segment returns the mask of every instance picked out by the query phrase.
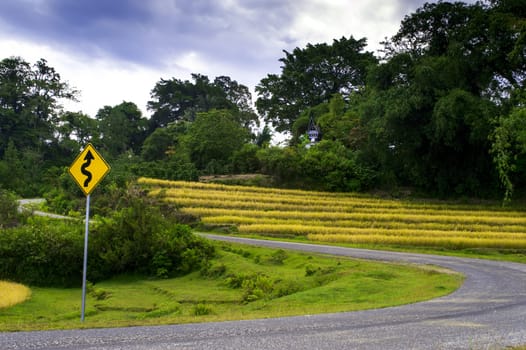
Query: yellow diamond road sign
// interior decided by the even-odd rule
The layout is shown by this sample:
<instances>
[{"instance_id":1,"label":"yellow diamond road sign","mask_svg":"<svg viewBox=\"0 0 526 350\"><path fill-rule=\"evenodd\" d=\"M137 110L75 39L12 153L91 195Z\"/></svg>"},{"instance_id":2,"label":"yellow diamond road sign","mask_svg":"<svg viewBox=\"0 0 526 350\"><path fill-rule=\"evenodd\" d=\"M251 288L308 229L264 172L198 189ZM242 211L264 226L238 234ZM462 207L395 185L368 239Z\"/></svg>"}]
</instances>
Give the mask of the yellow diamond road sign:
<instances>
[{"instance_id":1,"label":"yellow diamond road sign","mask_svg":"<svg viewBox=\"0 0 526 350\"><path fill-rule=\"evenodd\" d=\"M73 162L69 169L69 172L74 179L85 194L89 195L93 190L109 171L110 167L102 157L91 144L88 144Z\"/></svg>"}]
</instances>

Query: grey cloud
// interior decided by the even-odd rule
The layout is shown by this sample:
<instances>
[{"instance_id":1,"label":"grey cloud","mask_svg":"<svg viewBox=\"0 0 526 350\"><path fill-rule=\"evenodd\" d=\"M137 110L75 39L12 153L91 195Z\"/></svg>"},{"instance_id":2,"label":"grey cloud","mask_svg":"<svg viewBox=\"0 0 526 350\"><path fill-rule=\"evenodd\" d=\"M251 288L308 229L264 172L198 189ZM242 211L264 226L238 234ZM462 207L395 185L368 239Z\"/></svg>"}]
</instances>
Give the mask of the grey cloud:
<instances>
[{"instance_id":1,"label":"grey cloud","mask_svg":"<svg viewBox=\"0 0 526 350\"><path fill-rule=\"evenodd\" d=\"M147 1L137 0L3 0L0 5L0 23L12 33L25 39L66 48L76 54L83 53L88 56L97 53L117 59L152 66L159 65L167 55L183 54L190 51L198 52L205 57L227 60L249 66L261 60L261 55L276 50L273 46L281 43L280 34L284 43L288 40L283 34L292 15L291 7L284 1L247 0L238 2L203 0L192 1L160 0ZM269 39L278 37L277 42Z\"/></svg>"}]
</instances>

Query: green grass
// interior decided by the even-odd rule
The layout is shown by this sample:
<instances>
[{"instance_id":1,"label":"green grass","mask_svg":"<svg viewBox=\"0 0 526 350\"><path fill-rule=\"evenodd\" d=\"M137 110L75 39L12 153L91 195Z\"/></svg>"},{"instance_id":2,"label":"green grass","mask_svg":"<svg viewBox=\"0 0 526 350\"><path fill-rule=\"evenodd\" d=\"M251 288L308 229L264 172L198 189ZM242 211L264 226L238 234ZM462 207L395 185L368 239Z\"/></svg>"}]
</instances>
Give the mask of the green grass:
<instances>
[{"instance_id":1,"label":"green grass","mask_svg":"<svg viewBox=\"0 0 526 350\"><path fill-rule=\"evenodd\" d=\"M218 249L218 257L211 262L207 269L178 278L161 280L149 279L142 276L122 276L90 286L87 301L85 323L80 322L81 289L32 288L32 296L27 302L0 311L0 331L9 331L127 326L188 323L248 319L358 310L391 306L416 302L448 294L460 286L464 277L453 273L442 273L434 269L332 257L214 242Z\"/></svg>"},{"instance_id":2,"label":"green grass","mask_svg":"<svg viewBox=\"0 0 526 350\"><path fill-rule=\"evenodd\" d=\"M266 240L277 240L281 241L334 246L352 248L378 250L402 252L427 254L442 255L460 257L484 259L490 260L526 263L526 250L520 249L506 249L484 248L449 249L445 247L427 247L405 246L370 244L358 244L310 241L307 237L302 236L278 235L243 234L235 233L239 237ZM213 230L208 232L219 235L231 235L217 230Z\"/></svg>"}]
</instances>

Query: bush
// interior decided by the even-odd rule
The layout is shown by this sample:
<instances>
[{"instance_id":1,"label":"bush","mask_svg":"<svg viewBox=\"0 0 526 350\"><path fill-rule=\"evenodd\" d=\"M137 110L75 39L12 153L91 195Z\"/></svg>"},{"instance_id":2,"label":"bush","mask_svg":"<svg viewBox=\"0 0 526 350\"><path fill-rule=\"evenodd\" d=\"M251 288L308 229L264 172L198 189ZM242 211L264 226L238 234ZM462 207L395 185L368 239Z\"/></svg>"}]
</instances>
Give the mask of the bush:
<instances>
[{"instance_id":1,"label":"bush","mask_svg":"<svg viewBox=\"0 0 526 350\"><path fill-rule=\"evenodd\" d=\"M273 288L274 281L266 275L262 273L258 273L247 277L243 280L241 288L244 290L243 299L244 302L250 302L262 299L271 299Z\"/></svg>"},{"instance_id":2,"label":"bush","mask_svg":"<svg viewBox=\"0 0 526 350\"><path fill-rule=\"evenodd\" d=\"M82 278L83 242L82 225L79 223L66 221L62 222L43 218L31 218L29 224L19 227L0 231L0 279L14 280L21 283L33 285L68 286L80 285Z\"/></svg>"},{"instance_id":3,"label":"bush","mask_svg":"<svg viewBox=\"0 0 526 350\"><path fill-rule=\"evenodd\" d=\"M369 170L358 164L356 155L339 142L327 140L323 140L307 150L303 155L301 162L304 176L320 189L328 191L358 191L363 190L369 186L373 173Z\"/></svg>"},{"instance_id":4,"label":"bush","mask_svg":"<svg viewBox=\"0 0 526 350\"><path fill-rule=\"evenodd\" d=\"M116 210L107 218L98 218L98 224L92 229L90 250L92 259L97 261L88 272L92 280L102 279L117 274L128 272L142 273L162 278L184 274L201 268L203 263L213 256L214 250L212 246L202 239L192 234L190 226L175 224L165 218L155 203L143 193L135 188L129 188L122 201L126 206Z\"/></svg>"},{"instance_id":5,"label":"bush","mask_svg":"<svg viewBox=\"0 0 526 350\"><path fill-rule=\"evenodd\" d=\"M125 194L119 207L108 218L96 217L97 223L90 226L88 261L88 279L94 282L123 273L140 273L158 277L167 277L184 274L201 268L214 254L213 246L193 234L188 226L174 224L163 216L157 206L149 199L132 187ZM0 230L0 279L6 279L33 285L58 286L77 286L81 284L84 240L84 225L79 221L61 221L36 217L30 218L28 226Z\"/></svg>"},{"instance_id":6,"label":"bush","mask_svg":"<svg viewBox=\"0 0 526 350\"><path fill-rule=\"evenodd\" d=\"M193 309L193 314L196 316L204 316L209 315L214 313L214 311L212 307L210 305L206 304L198 303L200 304L195 305Z\"/></svg>"},{"instance_id":7,"label":"bush","mask_svg":"<svg viewBox=\"0 0 526 350\"><path fill-rule=\"evenodd\" d=\"M252 144L245 144L241 149L234 152L231 158L232 167L233 173L251 173L259 171L260 167L259 161L257 157L257 153L260 148L256 145Z\"/></svg>"},{"instance_id":8,"label":"bush","mask_svg":"<svg viewBox=\"0 0 526 350\"><path fill-rule=\"evenodd\" d=\"M223 264L216 265L212 266L209 262L202 267L200 272L201 276L209 278L217 278L222 276L226 273L227 269L227 267Z\"/></svg>"},{"instance_id":9,"label":"bush","mask_svg":"<svg viewBox=\"0 0 526 350\"><path fill-rule=\"evenodd\" d=\"M10 227L14 226L18 223L20 216L18 212L18 204L15 195L7 191L0 189L0 228L5 227Z\"/></svg>"},{"instance_id":10,"label":"bush","mask_svg":"<svg viewBox=\"0 0 526 350\"><path fill-rule=\"evenodd\" d=\"M268 258L269 263L276 265L283 265L285 260L288 258L287 254L284 250L280 249L281 250L278 250L270 256L269 260Z\"/></svg>"},{"instance_id":11,"label":"bush","mask_svg":"<svg viewBox=\"0 0 526 350\"><path fill-rule=\"evenodd\" d=\"M268 147L270 148L260 149L256 154L257 158L261 166L261 170L263 174L271 175L282 182L287 182L294 181L301 177L300 160L301 158L295 148L289 147L284 148L276 147Z\"/></svg>"}]
</instances>

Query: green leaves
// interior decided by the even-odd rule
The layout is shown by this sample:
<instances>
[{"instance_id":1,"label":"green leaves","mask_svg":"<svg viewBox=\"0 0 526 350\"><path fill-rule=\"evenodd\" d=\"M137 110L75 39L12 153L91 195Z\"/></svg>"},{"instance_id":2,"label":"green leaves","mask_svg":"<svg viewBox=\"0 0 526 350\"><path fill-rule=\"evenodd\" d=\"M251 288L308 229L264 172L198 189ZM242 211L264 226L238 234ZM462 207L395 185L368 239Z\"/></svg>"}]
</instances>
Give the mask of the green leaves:
<instances>
[{"instance_id":1,"label":"green leaves","mask_svg":"<svg viewBox=\"0 0 526 350\"><path fill-rule=\"evenodd\" d=\"M181 121L194 121L198 113L207 112L213 109L228 109L236 116L239 123L246 127L257 121L257 116L253 111L251 105L251 95L247 87L226 76L216 77L212 83L207 76L199 74L192 74L193 82L187 80L183 81L173 78L169 80L161 79L155 86L151 93L152 100L148 102L148 109L153 112L150 122L150 130L152 131L159 127L165 127L171 123Z\"/></svg>"},{"instance_id":2,"label":"green leaves","mask_svg":"<svg viewBox=\"0 0 526 350\"><path fill-rule=\"evenodd\" d=\"M74 100L77 92L61 80L60 76L53 68L48 66L46 60L42 59L36 62L33 66L19 57L12 57L1 60L0 63L0 158L4 153L9 141L13 141L16 147L22 149L28 148L42 150L49 144L55 140L56 123L58 119L58 115L61 110L60 102L64 99Z\"/></svg>"},{"instance_id":3,"label":"green leaves","mask_svg":"<svg viewBox=\"0 0 526 350\"><path fill-rule=\"evenodd\" d=\"M249 133L239 123L235 121L235 117L227 110L213 110L197 114L195 121L189 127L188 132L182 139L182 147L187 150L191 160L199 170L209 168L209 173L223 172L226 165L235 152L241 149L244 144L249 140ZM219 168L214 172L214 167Z\"/></svg>"},{"instance_id":4,"label":"green leaves","mask_svg":"<svg viewBox=\"0 0 526 350\"><path fill-rule=\"evenodd\" d=\"M492 135L492 147L491 152L505 195L504 197L505 201L509 201L514 191L514 183L524 183L523 175L526 173L526 108L516 108L507 116L503 116L499 119L497 127Z\"/></svg>"},{"instance_id":5,"label":"green leaves","mask_svg":"<svg viewBox=\"0 0 526 350\"><path fill-rule=\"evenodd\" d=\"M82 270L82 252L83 242L81 233L82 229L80 224L69 222L59 222L41 218L34 218L29 225L9 229L1 230L0 235L0 279L13 280L28 284L39 285L71 286L79 284Z\"/></svg>"},{"instance_id":6,"label":"green leaves","mask_svg":"<svg viewBox=\"0 0 526 350\"><path fill-rule=\"evenodd\" d=\"M364 88L366 73L369 66L376 63L376 60L371 52L364 52L366 44L366 39L355 40L352 36L348 39L343 36L340 40L335 39L331 45L325 44L307 45L305 49L295 48L292 53L284 51L285 57L280 59L282 66L282 75L268 74L255 89L259 96L256 102L257 109L267 122L271 123L279 131L290 131L294 122L299 115L308 108L330 100L333 95L337 93L347 97Z\"/></svg>"},{"instance_id":7,"label":"green leaves","mask_svg":"<svg viewBox=\"0 0 526 350\"><path fill-rule=\"evenodd\" d=\"M15 226L18 222L21 216L18 212L18 204L16 200L16 196L14 194L0 188L0 228Z\"/></svg>"},{"instance_id":8,"label":"green leaves","mask_svg":"<svg viewBox=\"0 0 526 350\"><path fill-rule=\"evenodd\" d=\"M134 154L139 154L146 135L148 120L142 116L142 113L134 103L128 102L124 102L113 107L107 106L99 110L96 116L98 137L100 143L102 147L109 156L116 157L130 150Z\"/></svg>"}]
</instances>

